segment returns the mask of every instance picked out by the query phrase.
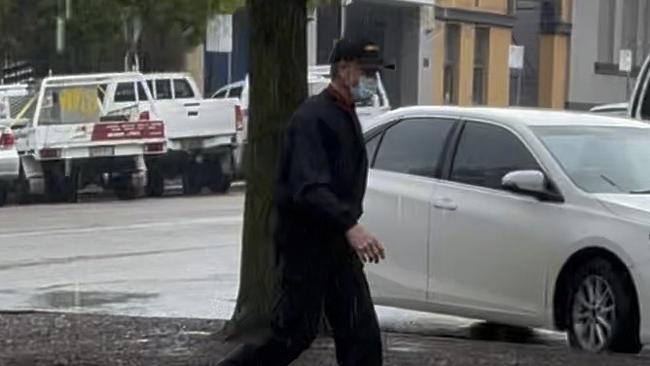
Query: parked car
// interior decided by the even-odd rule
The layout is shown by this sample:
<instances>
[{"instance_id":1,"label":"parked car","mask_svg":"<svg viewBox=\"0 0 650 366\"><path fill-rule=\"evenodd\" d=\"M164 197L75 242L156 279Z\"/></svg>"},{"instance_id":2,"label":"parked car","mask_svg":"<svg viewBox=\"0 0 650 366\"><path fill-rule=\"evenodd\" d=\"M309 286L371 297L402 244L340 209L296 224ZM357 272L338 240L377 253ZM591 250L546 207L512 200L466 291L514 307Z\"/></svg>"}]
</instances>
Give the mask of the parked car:
<instances>
[{"instance_id":1,"label":"parked car","mask_svg":"<svg viewBox=\"0 0 650 366\"><path fill-rule=\"evenodd\" d=\"M650 125L625 119L586 114L516 109L461 108L455 107L411 107L390 112L382 116L364 133L371 166L362 223L386 245L387 260L367 268L374 298L380 304L479 319L518 326L550 328L568 332L571 346L589 351L638 352L650 337Z\"/></svg>"},{"instance_id":2,"label":"parked car","mask_svg":"<svg viewBox=\"0 0 650 366\"><path fill-rule=\"evenodd\" d=\"M19 172L19 159L15 144L15 137L10 127L5 125L0 122L0 207L6 204L8 196L8 192L18 178Z\"/></svg>"},{"instance_id":3,"label":"parked car","mask_svg":"<svg viewBox=\"0 0 650 366\"><path fill-rule=\"evenodd\" d=\"M165 179L181 177L185 194L196 194L205 186L216 192L226 192L230 187L234 172L233 152L236 146L237 116L238 100L233 98L219 100L203 98L194 80L186 73L156 73L143 75L147 84L119 82L114 89L107 89L107 101L115 108L127 107L136 103L147 103L147 99L139 97L148 89L153 96L156 117L165 121L168 153L147 160L148 172L148 193L153 196L159 196L164 193Z\"/></svg>"},{"instance_id":4,"label":"parked car","mask_svg":"<svg viewBox=\"0 0 650 366\"><path fill-rule=\"evenodd\" d=\"M616 117L628 117L628 102L624 102L620 103L606 104L597 106L590 109L590 112L605 115Z\"/></svg>"},{"instance_id":5,"label":"parked car","mask_svg":"<svg viewBox=\"0 0 650 366\"><path fill-rule=\"evenodd\" d=\"M148 102L124 107L117 107L111 104L106 96L107 90L115 89L121 83L144 83L144 79L140 73L114 73L48 77L43 80L37 94L25 104L14 120L12 126L16 139L16 146L20 156L20 175L16 186L20 202L30 201L33 196L44 195L55 201L76 202L78 190L91 183L98 183L113 190L120 199L133 199L143 194L147 182L145 158L166 153L165 128L163 121L151 119L156 114L150 93L142 94Z\"/></svg>"},{"instance_id":6,"label":"parked car","mask_svg":"<svg viewBox=\"0 0 650 366\"><path fill-rule=\"evenodd\" d=\"M9 191L14 186L17 179L18 179L20 166L18 153L15 144L15 136L11 129L12 119L12 107L11 98L23 97L28 95L27 85L0 85L0 206L6 205Z\"/></svg>"}]
</instances>

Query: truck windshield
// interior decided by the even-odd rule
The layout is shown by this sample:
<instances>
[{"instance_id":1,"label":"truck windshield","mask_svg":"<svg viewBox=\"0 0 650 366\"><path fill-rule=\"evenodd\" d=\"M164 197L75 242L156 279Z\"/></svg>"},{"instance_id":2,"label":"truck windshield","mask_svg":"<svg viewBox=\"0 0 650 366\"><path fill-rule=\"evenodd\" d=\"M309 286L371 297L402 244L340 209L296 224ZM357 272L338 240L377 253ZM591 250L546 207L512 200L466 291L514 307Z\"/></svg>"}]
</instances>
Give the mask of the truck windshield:
<instances>
[{"instance_id":1,"label":"truck windshield","mask_svg":"<svg viewBox=\"0 0 650 366\"><path fill-rule=\"evenodd\" d=\"M38 124L43 125L72 124L98 122L102 114L101 96L103 92L102 85L98 83L97 85L70 86L60 86L46 87L39 113Z\"/></svg>"}]
</instances>

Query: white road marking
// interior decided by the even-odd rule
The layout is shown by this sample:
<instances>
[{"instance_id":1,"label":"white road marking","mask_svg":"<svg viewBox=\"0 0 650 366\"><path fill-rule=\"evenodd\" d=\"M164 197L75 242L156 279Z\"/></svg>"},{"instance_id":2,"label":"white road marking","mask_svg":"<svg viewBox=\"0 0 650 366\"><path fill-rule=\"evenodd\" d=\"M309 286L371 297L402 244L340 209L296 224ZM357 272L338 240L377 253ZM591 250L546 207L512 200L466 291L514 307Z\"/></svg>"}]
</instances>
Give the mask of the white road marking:
<instances>
[{"instance_id":1,"label":"white road marking","mask_svg":"<svg viewBox=\"0 0 650 366\"><path fill-rule=\"evenodd\" d=\"M188 226L210 224L235 225L243 223L243 217L237 215L229 216L206 218L144 223L129 224L125 225L103 226L97 226L77 228L61 229L52 229L18 232L0 233L0 239L56 235L70 235L114 231L121 231L147 229L165 227Z\"/></svg>"}]
</instances>

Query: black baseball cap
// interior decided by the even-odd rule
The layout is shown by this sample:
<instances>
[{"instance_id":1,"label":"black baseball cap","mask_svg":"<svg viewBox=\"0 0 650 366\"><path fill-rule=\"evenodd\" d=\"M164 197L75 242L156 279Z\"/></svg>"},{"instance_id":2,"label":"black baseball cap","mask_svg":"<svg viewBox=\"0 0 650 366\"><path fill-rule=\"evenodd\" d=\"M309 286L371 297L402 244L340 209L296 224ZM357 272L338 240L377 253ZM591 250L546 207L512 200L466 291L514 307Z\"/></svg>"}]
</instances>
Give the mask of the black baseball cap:
<instances>
[{"instance_id":1,"label":"black baseball cap","mask_svg":"<svg viewBox=\"0 0 650 366\"><path fill-rule=\"evenodd\" d=\"M377 44L366 39L352 40L347 38L343 38L336 43L330 55L329 62L330 64L334 64L340 61L352 61L357 60L364 69L373 69L378 70L383 68L388 69L395 69L394 65L385 64L381 52L380 48Z\"/></svg>"}]
</instances>

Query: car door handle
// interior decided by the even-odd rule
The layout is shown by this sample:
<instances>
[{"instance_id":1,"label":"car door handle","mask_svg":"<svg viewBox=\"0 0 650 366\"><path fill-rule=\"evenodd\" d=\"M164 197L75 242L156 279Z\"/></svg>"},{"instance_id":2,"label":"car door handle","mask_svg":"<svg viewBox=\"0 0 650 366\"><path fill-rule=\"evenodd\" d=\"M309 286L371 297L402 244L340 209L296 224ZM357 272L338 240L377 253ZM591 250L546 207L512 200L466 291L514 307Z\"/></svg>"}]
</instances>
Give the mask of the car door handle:
<instances>
[{"instance_id":1,"label":"car door handle","mask_svg":"<svg viewBox=\"0 0 650 366\"><path fill-rule=\"evenodd\" d=\"M458 206L457 205L452 199L446 198L442 198L434 200L433 205L435 208L439 209L452 211L456 210Z\"/></svg>"}]
</instances>

